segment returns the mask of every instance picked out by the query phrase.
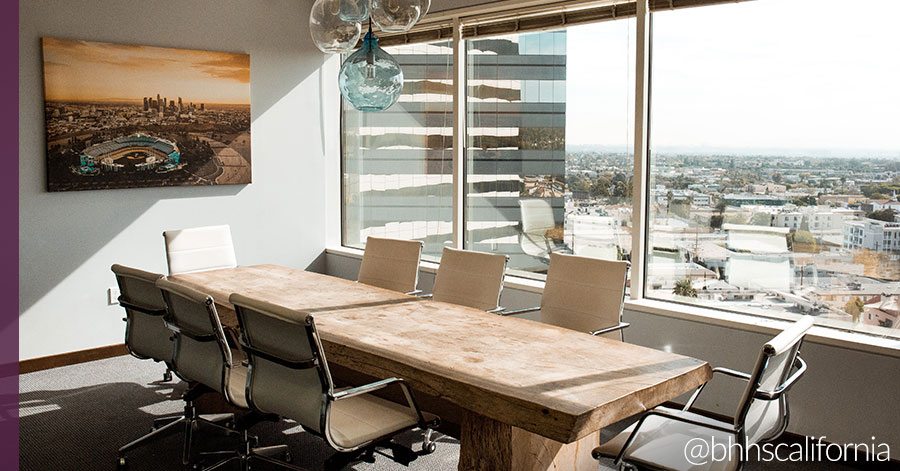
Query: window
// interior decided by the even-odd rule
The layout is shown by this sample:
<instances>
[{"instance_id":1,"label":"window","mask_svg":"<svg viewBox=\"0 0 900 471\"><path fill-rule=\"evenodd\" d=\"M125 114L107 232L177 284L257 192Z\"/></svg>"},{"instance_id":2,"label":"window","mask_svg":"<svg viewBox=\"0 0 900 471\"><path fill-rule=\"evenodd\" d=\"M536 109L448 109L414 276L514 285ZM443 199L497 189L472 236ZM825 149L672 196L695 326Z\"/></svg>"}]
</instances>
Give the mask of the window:
<instances>
[{"instance_id":1,"label":"window","mask_svg":"<svg viewBox=\"0 0 900 471\"><path fill-rule=\"evenodd\" d=\"M633 159L630 147L633 58L630 54L634 19L572 27L556 31L517 34L467 41L467 127L465 220L467 249L508 254L511 274L541 278L548 269L550 252L572 253L615 260L629 258L630 193Z\"/></svg>"},{"instance_id":2,"label":"window","mask_svg":"<svg viewBox=\"0 0 900 471\"><path fill-rule=\"evenodd\" d=\"M342 99L343 157L343 242L347 246L363 248L367 236L423 240L425 257L439 257L443 246L449 245L452 237L452 85L452 44L448 41L423 44L395 46L385 48L400 64L404 73L404 87L398 102L386 111L375 113L358 112Z\"/></svg>"},{"instance_id":3,"label":"window","mask_svg":"<svg viewBox=\"0 0 900 471\"><path fill-rule=\"evenodd\" d=\"M895 1L867 0L865 8L847 8L847 2L814 0L762 0L753 2L653 13L653 30L650 194L646 296L778 317L804 313L815 315L818 323L888 335L900 335L895 327L900 313L900 263L889 238L900 231L893 212L878 210L895 204L900 184L900 92L895 85L900 82L900 33L891 20L899 12Z\"/></svg>"},{"instance_id":4,"label":"window","mask_svg":"<svg viewBox=\"0 0 900 471\"><path fill-rule=\"evenodd\" d=\"M368 235L424 240L426 255L437 261L442 248L460 241L466 249L509 255L511 274L540 280L547 271L551 251L634 262L644 286L630 295L779 318L815 315L818 324L900 338L900 116L900 55L896 54L900 33L890 21L900 15L900 3L890 0L867 0L864 8L850 8L841 0L763 0L736 3L729 0L653 0L651 51L636 51L636 31L646 23L633 17L637 4L627 3L548 11L460 19L462 42L445 41L386 47L402 64L407 79L400 102L385 112L367 114L343 109L343 244L362 248ZM633 175L635 130L649 137L649 152L642 164L646 174ZM392 42L451 36L453 27L445 25L392 38ZM635 118L635 103L650 103L650 123L645 130ZM635 69L652 69L650 93L645 95ZM454 89L465 94L465 116L455 116ZM452 59L464 52L463 78L454 75ZM634 190L647 198L646 208L632 208ZM459 162L462 178L454 181L453 162ZM457 119L463 122L462 136L452 134ZM644 209L642 219L631 219L634 209ZM635 240L646 250L632 252Z\"/></svg>"}]
</instances>

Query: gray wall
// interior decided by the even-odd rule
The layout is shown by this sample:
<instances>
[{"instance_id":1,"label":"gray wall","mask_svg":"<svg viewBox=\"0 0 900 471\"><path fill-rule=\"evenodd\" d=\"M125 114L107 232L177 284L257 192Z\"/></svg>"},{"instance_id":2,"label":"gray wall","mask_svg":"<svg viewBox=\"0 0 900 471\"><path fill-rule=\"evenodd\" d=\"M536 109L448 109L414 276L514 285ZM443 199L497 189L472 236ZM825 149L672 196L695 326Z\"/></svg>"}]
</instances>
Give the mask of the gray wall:
<instances>
[{"instance_id":1,"label":"gray wall","mask_svg":"<svg viewBox=\"0 0 900 471\"><path fill-rule=\"evenodd\" d=\"M791 417L788 431L818 438L824 435L824 441L835 443L873 443L888 443L894 459L900 446L897 418L897 395L900 390L900 359L815 343L807 340L802 347L802 354L810 369L789 393ZM713 366L724 366L747 372L751 370L761 347L771 337L758 333L627 310L623 317L633 325L624 331L627 342L682 354L706 360ZM708 386L697 403L698 409L733 416L742 390L741 382L717 376L716 380ZM328 274L354 280L359 271L359 260L352 257L330 254L325 257L324 270ZM540 305L540 294L505 287L500 303L509 309ZM422 271L419 288L429 293L433 282L433 274Z\"/></svg>"},{"instance_id":2,"label":"gray wall","mask_svg":"<svg viewBox=\"0 0 900 471\"><path fill-rule=\"evenodd\" d=\"M106 304L106 289L116 284L109 267L114 262L163 273L166 269L162 230L225 223L231 225L239 264L276 263L305 268L325 247L325 134L328 124L337 125L337 103L322 104L323 91L335 80L322 66L326 58L311 42L307 26L311 1L285 0L156 0L151 2L111 0L21 0L20 5L19 55L20 96L19 153L20 265L20 359L25 359L123 342L122 309ZM40 36L193 49L249 53L251 57L252 147L253 184L237 186L163 188L49 193L45 191L45 147Z\"/></svg>"}]
</instances>

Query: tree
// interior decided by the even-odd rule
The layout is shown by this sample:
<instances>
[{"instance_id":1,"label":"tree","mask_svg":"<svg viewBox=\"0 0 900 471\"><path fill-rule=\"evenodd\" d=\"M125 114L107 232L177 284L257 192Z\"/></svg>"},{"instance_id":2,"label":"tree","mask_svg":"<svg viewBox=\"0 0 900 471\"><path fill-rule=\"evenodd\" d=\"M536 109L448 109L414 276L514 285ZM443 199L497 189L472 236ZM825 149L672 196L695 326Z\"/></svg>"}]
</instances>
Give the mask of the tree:
<instances>
[{"instance_id":1,"label":"tree","mask_svg":"<svg viewBox=\"0 0 900 471\"><path fill-rule=\"evenodd\" d=\"M854 323L858 323L860 316L864 311L864 304L862 300L858 297L854 297L844 305L844 311L851 315Z\"/></svg>"},{"instance_id":2,"label":"tree","mask_svg":"<svg viewBox=\"0 0 900 471\"><path fill-rule=\"evenodd\" d=\"M889 222L894 222L896 214L895 210L888 208L876 211L875 211L866 215L867 218Z\"/></svg>"},{"instance_id":3,"label":"tree","mask_svg":"<svg viewBox=\"0 0 900 471\"><path fill-rule=\"evenodd\" d=\"M724 216L720 214L716 215L711 216L710 221L710 228L715 229L719 229L722 227L724 220Z\"/></svg>"},{"instance_id":4,"label":"tree","mask_svg":"<svg viewBox=\"0 0 900 471\"><path fill-rule=\"evenodd\" d=\"M719 200L716 204L715 208L716 210L720 215L724 213L727 208L727 205L724 200Z\"/></svg>"},{"instance_id":5,"label":"tree","mask_svg":"<svg viewBox=\"0 0 900 471\"><path fill-rule=\"evenodd\" d=\"M673 289L673 294L679 296L695 298L699 295L695 287L694 288L690 279L686 278L677 281Z\"/></svg>"}]
</instances>

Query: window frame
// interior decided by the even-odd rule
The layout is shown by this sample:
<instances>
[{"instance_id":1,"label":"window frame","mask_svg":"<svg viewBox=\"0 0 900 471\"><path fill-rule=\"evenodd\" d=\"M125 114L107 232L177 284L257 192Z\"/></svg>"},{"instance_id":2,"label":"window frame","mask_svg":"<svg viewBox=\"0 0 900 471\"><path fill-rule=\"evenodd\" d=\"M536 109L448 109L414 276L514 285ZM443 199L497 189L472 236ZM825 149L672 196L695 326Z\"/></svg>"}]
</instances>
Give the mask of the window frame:
<instances>
[{"instance_id":1,"label":"window frame","mask_svg":"<svg viewBox=\"0 0 900 471\"><path fill-rule=\"evenodd\" d=\"M666 10L655 6L662 0L635 0L636 42L634 85L634 143L633 189L632 202L631 288L625 303L626 310L748 330L769 333L786 325L790 319L670 300L664 300L646 296L650 214L650 135L652 44L652 10ZM465 241L466 201L466 172L467 116L466 103L467 39L462 36L465 27L497 11L476 7L434 14L433 23L451 24L453 55L453 88L452 223L451 247L462 248ZM883 354L900 358L900 339L872 333L832 326L815 325L810 336L821 343L862 351ZM337 132L340 142L338 151L339 169L340 220L335 224L339 230L339 247L327 247L326 253L354 258L362 256L362 250L345 244L345 175L343 123L344 111L340 96ZM506 287L540 294L545 283L537 279L506 274ZM687 7L698 7L749 0L709 0L705 2L692 0L698 5L688 3ZM423 262L422 271L435 272L439 262ZM568 3L576 6L593 3L589 1L573 0ZM566 23L548 30L568 28ZM566 6L556 8L565 12Z\"/></svg>"}]
</instances>

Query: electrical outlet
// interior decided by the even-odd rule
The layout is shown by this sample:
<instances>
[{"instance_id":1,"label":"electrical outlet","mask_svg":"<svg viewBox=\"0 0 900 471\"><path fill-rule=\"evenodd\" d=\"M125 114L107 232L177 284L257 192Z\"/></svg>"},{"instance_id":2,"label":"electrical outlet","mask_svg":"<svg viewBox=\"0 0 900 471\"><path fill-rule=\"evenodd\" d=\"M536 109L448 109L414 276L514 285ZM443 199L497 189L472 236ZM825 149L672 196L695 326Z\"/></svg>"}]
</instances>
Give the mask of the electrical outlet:
<instances>
[{"instance_id":1,"label":"electrical outlet","mask_svg":"<svg viewBox=\"0 0 900 471\"><path fill-rule=\"evenodd\" d=\"M120 292L118 287L109 287L107 292L108 296L108 305L114 305L118 304L118 299Z\"/></svg>"}]
</instances>

